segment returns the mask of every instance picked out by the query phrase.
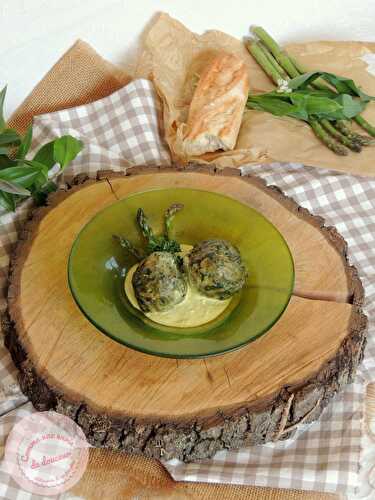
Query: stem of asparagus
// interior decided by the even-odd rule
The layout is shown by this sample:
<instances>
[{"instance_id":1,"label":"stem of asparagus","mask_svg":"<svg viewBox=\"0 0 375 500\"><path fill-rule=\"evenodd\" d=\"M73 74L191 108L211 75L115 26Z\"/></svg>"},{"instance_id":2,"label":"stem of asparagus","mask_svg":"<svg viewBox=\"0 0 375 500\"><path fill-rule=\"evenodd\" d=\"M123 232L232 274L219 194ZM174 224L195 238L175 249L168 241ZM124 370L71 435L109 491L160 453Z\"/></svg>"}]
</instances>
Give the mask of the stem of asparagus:
<instances>
[{"instance_id":1,"label":"stem of asparagus","mask_svg":"<svg viewBox=\"0 0 375 500\"><path fill-rule=\"evenodd\" d=\"M334 137L340 142L346 146L350 149L355 152L360 152L362 151L362 147L360 143L350 139L335 128L329 120L325 119L321 119L320 122L323 127Z\"/></svg>"},{"instance_id":2,"label":"stem of asparagus","mask_svg":"<svg viewBox=\"0 0 375 500\"><path fill-rule=\"evenodd\" d=\"M344 120L339 120L329 127L326 126L322 123L329 132L341 142L352 150L354 151L358 151L358 145L365 146L372 144L372 141L369 137L363 136L352 131L346 125ZM337 91L337 89L332 87L320 77L311 84L314 87L319 90L330 90ZM309 71L297 61L291 58L292 62L301 74L308 72ZM364 120L359 115L358 118ZM366 129L366 125L361 125ZM350 93L349 88L347 93ZM344 139L345 136L348 140ZM372 127L374 131L375 133L375 129Z\"/></svg>"},{"instance_id":3,"label":"stem of asparagus","mask_svg":"<svg viewBox=\"0 0 375 500\"><path fill-rule=\"evenodd\" d=\"M365 130L373 137L375 137L375 127L369 123L366 119L359 115L353 118L357 123L359 125ZM323 90L331 89L331 86L326 82L323 79L319 78L312 83L312 87L313 86L318 89ZM362 145L366 145L370 144L369 139L364 136L360 136L360 135L350 131L351 133L352 139L358 138L358 140ZM294 59L292 61L296 68L302 73L309 72ZM348 92L349 96L351 92L348 87ZM336 88L334 90L338 91Z\"/></svg>"},{"instance_id":4,"label":"stem of asparagus","mask_svg":"<svg viewBox=\"0 0 375 500\"><path fill-rule=\"evenodd\" d=\"M248 40L246 44L249 51L270 79L277 85L282 78L281 76L273 64L272 65L268 57L266 56L263 48L261 48L257 42Z\"/></svg>"},{"instance_id":5,"label":"stem of asparagus","mask_svg":"<svg viewBox=\"0 0 375 500\"><path fill-rule=\"evenodd\" d=\"M375 141L370 137L364 135L356 134L358 133L352 131L345 120L339 120L335 122L335 124L336 128L344 135L348 137L350 139L364 146L372 145Z\"/></svg>"},{"instance_id":6,"label":"stem of asparagus","mask_svg":"<svg viewBox=\"0 0 375 500\"><path fill-rule=\"evenodd\" d=\"M134 247L130 241L126 239L116 235L113 235L113 238L120 243L121 247L125 249L131 253L138 261L142 260L144 256L138 249Z\"/></svg>"},{"instance_id":7,"label":"stem of asparagus","mask_svg":"<svg viewBox=\"0 0 375 500\"><path fill-rule=\"evenodd\" d=\"M280 65L286 74L287 80L291 76L299 76L299 72L295 68L289 60L287 55L280 50L276 42L261 28L256 27L251 29L254 34L262 37L262 41L266 47L261 47L259 43L255 41L249 42L247 45L248 49L269 77L278 85L280 79L285 79L276 68ZM329 149L342 156L347 154L345 147L341 146L337 141L328 135L327 131L316 119L309 123L317 137L324 142ZM272 46L272 54L264 55L268 48L271 51ZM357 147L353 144L351 144L352 148ZM332 134L335 138L337 136Z\"/></svg>"},{"instance_id":8,"label":"stem of asparagus","mask_svg":"<svg viewBox=\"0 0 375 500\"><path fill-rule=\"evenodd\" d=\"M365 119L362 116L358 115L354 117L354 119L356 122L358 124L365 130L373 137L375 137L375 127L372 125Z\"/></svg>"},{"instance_id":9,"label":"stem of asparagus","mask_svg":"<svg viewBox=\"0 0 375 500\"><path fill-rule=\"evenodd\" d=\"M339 144L327 134L323 127L319 121L314 119L310 119L309 123L318 138L331 150L337 154L342 156L346 156L348 154L348 150L344 147Z\"/></svg>"},{"instance_id":10,"label":"stem of asparagus","mask_svg":"<svg viewBox=\"0 0 375 500\"><path fill-rule=\"evenodd\" d=\"M137 212L136 219L138 224L145 239L149 242L155 239L155 237L153 231L149 225L145 214L142 208L139 208Z\"/></svg>"},{"instance_id":11,"label":"stem of asparagus","mask_svg":"<svg viewBox=\"0 0 375 500\"><path fill-rule=\"evenodd\" d=\"M263 44L262 42L255 42L260 50L262 51L269 61L270 63L278 73L284 80L289 80L289 76L288 75L284 69L278 62L274 57Z\"/></svg>"},{"instance_id":12,"label":"stem of asparagus","mask_svg":"<svg viewBox=\"0 0 375 500\"><path fill-rule=\"evenodd\" d=\"M164 219L165 223L165 236L167 240L170 240L170 229L172 221L176 213L183 209L185 205L178 203L174 203L176 204L173 204L166 210Z\"/></svg>"},{"instance_id":13,"label":"stem of asparagus","mask_svg":"<svg viewBox=\"0 0 375 500\"><path fill-rule=\"evenodd\" d=\"M269 50L276 60L282 67L291 78L299 76L299 73L292 62L288 56L281 48L275 40L262 28L258 26L251 27L251 32L259 38L263 43L268 50Z\"/></svg>"}]
</instances>

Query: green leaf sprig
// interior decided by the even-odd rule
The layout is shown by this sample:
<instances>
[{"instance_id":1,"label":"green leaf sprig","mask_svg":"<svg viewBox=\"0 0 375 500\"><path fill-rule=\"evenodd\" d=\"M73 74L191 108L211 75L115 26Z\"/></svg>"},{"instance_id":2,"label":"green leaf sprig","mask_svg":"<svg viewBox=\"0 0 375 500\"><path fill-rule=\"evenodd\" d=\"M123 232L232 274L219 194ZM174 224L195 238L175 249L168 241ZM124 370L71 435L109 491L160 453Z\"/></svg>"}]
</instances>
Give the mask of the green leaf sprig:
<instances>
[{"instance_id":1,"label":"green leaf sprig","mask_svg":"<svg viewBox=\"0 0 375 500\"><path fill-rule=\"evenodd\" d=\"M184 205L179 203L174 203L164 212L164 234L160 235L156 235L150 225L147 217L142 208L138 208L136 216L136 222L146 244L144 249L138 249L127 239L121 236L113 235L113 239L119 243L121 247L134 256L137 261L141 261L147 256L154 252L167 252L175 254L181 251L181 246L177 241L171 238L171 230L172 222L176 214L184 208Z\"/></svg>"},{"instance_id":2,"label":"green leaf sprig","mask_svg":"<svg viewBox=\"0 0 375 500\"><path fill-rule=\"evenodd\" d=\"M48 194L56 190L57 186L52 179L51 170L56 164L60 167L56 175L61 173L83 148L83 142L69 135L62 136L42 146L31 160L26 158L30 149L32 141L32 126L30 125L23 137L15 130L8 127L4 116L4 104L6 93L6 86L0 93L0 205L8 211L14 211L18 203L31 196L37 205L45 203Z\"/></svg>"},{"instance_id":3,"label":"green leaf sprig","mask_svg":"<svg viewBox=\"0 0 375 500\"><path fill-rule=\"evenodd\" d=\"M181 252L181 248L178 242L169 238L169 232L172 219L177 212L182 209L182 205L173 204L165 213L165 220L166 234L159 236L155 235L142 208L139 208L137 212L137 222L147 243L146 253L150 254L157 251L163 251L173 253Z\"/></svg>"},{"instance_id":4,"label":"green leaf sprig","mask_svg":"<svg viewBox=\"0 0 375 500\"><path fill-rule=\"evenodd\" d=\"M308 122L311 118L324 119L331 121L352 119L364 110L367 103L375 98L364 93L351 79L320 71L315 71L298 76L288 81L280 80L279 90L255 95L250 94L247 103L248 108L266 111L277 116L287 116ZM307 87L320 77L344 92L339 94L328 89L322 90Z\"/></svg>"}]
</instances>

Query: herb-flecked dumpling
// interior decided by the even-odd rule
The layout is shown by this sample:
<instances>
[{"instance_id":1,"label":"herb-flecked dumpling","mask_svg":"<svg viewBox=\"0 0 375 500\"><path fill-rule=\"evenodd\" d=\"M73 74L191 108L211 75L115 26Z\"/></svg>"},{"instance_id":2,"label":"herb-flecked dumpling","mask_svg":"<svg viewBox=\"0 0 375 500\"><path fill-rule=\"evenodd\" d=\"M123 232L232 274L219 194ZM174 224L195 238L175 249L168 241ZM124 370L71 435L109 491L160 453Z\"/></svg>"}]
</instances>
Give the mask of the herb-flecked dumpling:
<instances>
[{"instance_id":1,"label":"herb-flecked dumpling","mask_svg":"<svg viewBox=\"0 0 375 500\"><path fill-rule=\"evenodd\" d=\"M195 245L188 256L188 271L191 284L203 295L212 298L223 300L227 299L240 290L244 286L247 276L247 272L241 258L239 250L229 242L224 240L205 240Z\"/></svg>"},{"instance_id":2,"label":"herb-flecked dumpling","mask_svg":"<svg viewBox=\"0 0 375 500\"><path fill-rule=\"evenodd\" d=\"M161 312L166 311L183 301L187 292L187 279L183 270L182 259L172 253L159 251L161 252L153 252L142 261L135 272L132 278L132 283L135 295L140 308L144 312Z\"/></svg>"}]
</instances>

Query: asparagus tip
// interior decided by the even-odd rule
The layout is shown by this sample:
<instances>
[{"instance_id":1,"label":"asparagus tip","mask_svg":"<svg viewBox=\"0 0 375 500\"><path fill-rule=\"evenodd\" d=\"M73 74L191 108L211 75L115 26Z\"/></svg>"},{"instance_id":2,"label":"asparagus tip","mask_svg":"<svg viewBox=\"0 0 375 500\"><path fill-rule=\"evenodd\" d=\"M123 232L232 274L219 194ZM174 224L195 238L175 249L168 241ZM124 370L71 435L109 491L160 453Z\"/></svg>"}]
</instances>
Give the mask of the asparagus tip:
<instances>
[{"instance_id":1,"label":"asparagus tip","mask_svg":"<svg viewBox=\"0 0 375 500\"><path fill-rule=\"evenodd\" d=\"M362 147L360 143L354 141L352 147L351 146L352 151L356 152L358 153L362 151Z\"/></svg>"}]
</instances>

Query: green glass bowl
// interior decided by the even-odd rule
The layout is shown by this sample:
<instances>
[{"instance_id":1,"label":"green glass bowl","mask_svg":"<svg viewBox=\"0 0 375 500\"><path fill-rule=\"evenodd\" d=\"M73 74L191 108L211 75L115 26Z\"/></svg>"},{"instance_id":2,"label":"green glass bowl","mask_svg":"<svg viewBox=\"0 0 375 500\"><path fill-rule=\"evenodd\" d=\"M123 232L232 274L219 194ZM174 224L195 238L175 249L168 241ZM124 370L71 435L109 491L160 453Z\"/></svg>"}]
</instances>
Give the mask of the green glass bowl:
<instances>
[{"instance_id":1,"label":"green glass bowl","mask_svg":"<svg viewBox=\"0 0 375 500\"><path fill-rule=\"evenodd\" d=\"M294 265L290 251L283 237L273 225L257 211L231 198L216 193L192 189L178 188L153 190L137 193L121 200L100 211L80 232L73 244L68 264L68 277L70 289L80 309L98 329L115 340L131 348L154 355L178 358L206 357L223 353L239 348L266 333L278 320L289 303L294 284ZM226 239L238 247L249 274L245 287L232 301L222 315L206 325L194 328L180 328L164 327L153 322L131 306L125 295L123 285L126 273L136 261L111 238L113 234L122 235L141 248L143 243L135 221L136 212L139 207L143 208L157 234L163 231L163 213L167 207L176 202L184 204L184 208L173 220L172 237L181 243L193 245L204 239Z\"/></svg>"}]
</instances>

